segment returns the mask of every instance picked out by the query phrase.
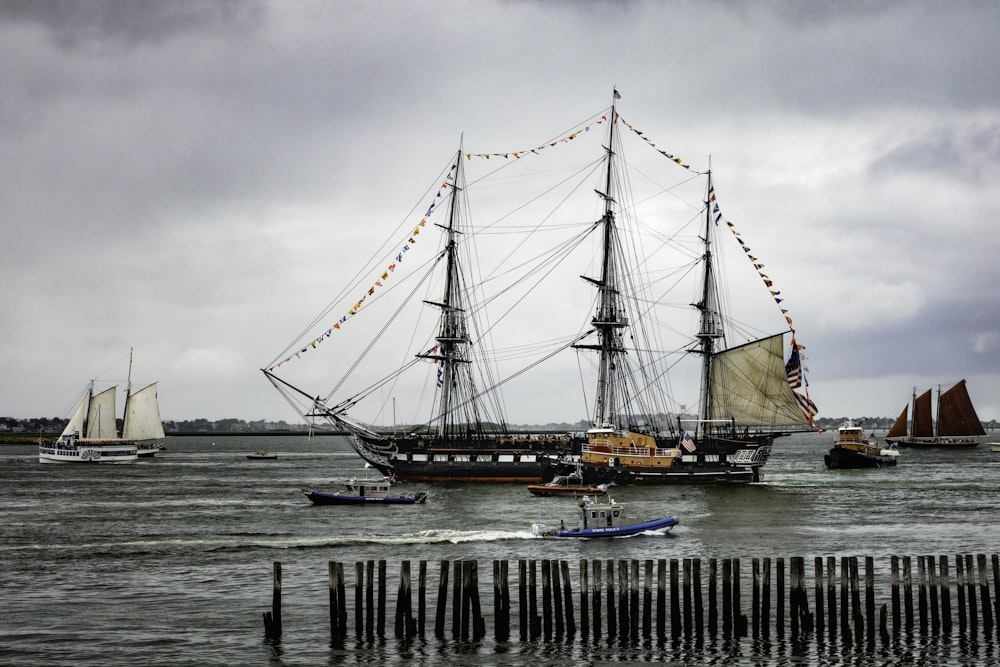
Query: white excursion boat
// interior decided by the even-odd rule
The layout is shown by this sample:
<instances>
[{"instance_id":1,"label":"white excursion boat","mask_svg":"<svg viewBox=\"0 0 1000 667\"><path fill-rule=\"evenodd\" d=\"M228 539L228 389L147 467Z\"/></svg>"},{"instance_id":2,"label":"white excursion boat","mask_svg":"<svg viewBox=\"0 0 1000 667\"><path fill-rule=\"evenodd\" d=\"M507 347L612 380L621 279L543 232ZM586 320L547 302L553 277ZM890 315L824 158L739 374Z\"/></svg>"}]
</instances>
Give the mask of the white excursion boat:
<instances>
[{"instance_id":1,"label":"white excursion boat","mask_svg":"<svg viewBox=\"0 0 1000 667\"><path fill-rule=\"evenodd\" d=\"M130 381L126 396L122 433L120 438L117 431L115 404L117 385L94 394L94 381L91 381L75 413L55 443L39 443L39 462L44 463L127 463L135 461L141 456L152 456L163 449L162 441L165 437L160 416L155 382L132 394Z\"/></svg>"}]
</instances>

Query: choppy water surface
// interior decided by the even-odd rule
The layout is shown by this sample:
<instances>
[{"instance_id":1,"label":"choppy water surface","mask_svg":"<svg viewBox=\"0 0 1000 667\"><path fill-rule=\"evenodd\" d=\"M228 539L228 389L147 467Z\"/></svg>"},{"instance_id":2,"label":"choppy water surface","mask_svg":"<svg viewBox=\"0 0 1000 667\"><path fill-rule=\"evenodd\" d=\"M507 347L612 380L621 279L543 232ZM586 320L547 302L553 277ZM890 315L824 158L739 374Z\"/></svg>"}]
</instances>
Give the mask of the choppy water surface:
<instances>
[{"instance_id":1,"label":"choppy water surface","mask_svg":"<svg viewBox=\"0 0 1000 667\"><path fill-rule=\"evenodd\" d=\"M236 437L170 438L166 455L131 465L99 467L38 464L34 447L0 447L0 511L3 515L0 663L61 665L154 664L413 664L446 662L479 663L642 661L719 664L799 663L812 664L936 662L941 665L997 661L1000 652L990 638L969 642L959 637L858 652L831 646L796 652L780 644L756 647L749 638L730 645L642 644L627 648L579 642L524 645L516 640L498 647L490 637L476 645L429 640L399 645L389 621L386 640L330 646L328 625L327 562L344 561L351 583L355 561L387 559L392 587L401 560L426 560L435 576L440 560L477 559L487 589L492 559L581 559L744 558L875 556L877 569L885 570L891 556L996 553L1000 534L999 457L986 446L964 451L905 451L895 470L827 471L821 461L833 434L809 434L780 439L761 485L729 487L619 488L615 496L640 517L675 515L682 521L670 536L606 540L543 540L530 535L533 521L577 523L572 500L533 497L520 485L397 485L400 491L429 490L425 506L313 507L300 491L307 486L335 491L343 479L365 472L343 439L336 437L240 438ZM261 613L270 608L272 561L283 562L283 638L278 644L264 640ZM280 452L277 461L248 461L244 455L260 447Z\"/></svg>"}]
</instances>

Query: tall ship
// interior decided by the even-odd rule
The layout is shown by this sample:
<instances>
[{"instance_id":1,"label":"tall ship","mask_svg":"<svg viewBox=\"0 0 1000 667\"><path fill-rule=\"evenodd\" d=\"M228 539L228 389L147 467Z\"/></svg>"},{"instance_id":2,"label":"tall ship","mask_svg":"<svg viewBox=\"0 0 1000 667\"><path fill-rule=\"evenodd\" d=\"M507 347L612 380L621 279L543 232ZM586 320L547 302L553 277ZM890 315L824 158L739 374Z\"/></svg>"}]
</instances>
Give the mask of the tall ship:
<instances>
[{"instance_id":1,"label":"tall ship","mask_svg":"<svg viewBox=\"0 0 1000 667\"><path fill-rule=\"evenodd\" d=\"M966 386L966 381L962 379L944 391L938 386L937 421L932 418L932 389L927 389L918 395L914 387L912 398L912 417L909 412L910 404L906 404L886 436L886 441L901 447L977 447L986 433L974 407Z\"/></svg>"},{"instance_id":2,"label":"tall ship","mask_svg":"<svg viewBox=\"0 0 1000 667\"><path fill-rule=\"evenodd\" d=\"M416 481L537 482L582 471L585 483L655 484L759 481L775 438L809 428L816 408L808 396L799 346L781 297L733 225L721 215L710 169L699 171L661 148L617 112L618 92L611 105L572 130L527 149L475 154L460 148L428 193L432 201L420 221L403 228L403 242L387 243L356 280L297 338L261 371L307 422L346 432L360 457L389 477ZM740 265L768 294L770 323L740 321L730 334L728 306L745 298L725 295L717 276L717 236L733 238L745 257ZM307 390L291 376L310 359L323 357L335 386L325 394ZM510 428L505 406L513 399L547 414L531 434ZM491 219L472 224L469 200L472 191L496 209ZM639 158L652 158L652 165L633 174L623 135L639 146ZM526 194L516 202L499 195L493 184L525 186ZM397 419L397 398L424 411L421 419ZM439 228L438 252L424 257L415 250L428 245L429 223ZM567 427L555 412L588 415ZM487 169L468 181L465 168L472 162ZM412 311L389 295L402 295L422 308ZM747 333L761 325L779 329L761 337ZM669 185L652 176L669 170L676 179ZM360 348L347 348L348 330L361 339ZM314 380L323 374L311 369L299 373ZM547 162L564 153L578 160ZM424 384L403 379L414 370ZM318 337L312 332L326 319L328 325ZM391 338L393 325L406 335ZM360 418L363 403L375 404Z\"/></svg>"},{"instance_id":3,"label":"tall ship","mask_svg":"<svg viewBox=\"0 0 1000 667\"><path fill-rule=\"evenodd\" d=\"M40 442L39 447L39 462L44 463L89 463L112 464L133 462L144 456L153 456L164 448L163 443L165 436L158 406L157 383L152 383L135 392L131 391L131 356L130 352L129 379L126 393L121 436L117 429L116 405L117 385L97 392L94 380L89 383L73 415L55 442Z\"/></svg>"}]
</instances>

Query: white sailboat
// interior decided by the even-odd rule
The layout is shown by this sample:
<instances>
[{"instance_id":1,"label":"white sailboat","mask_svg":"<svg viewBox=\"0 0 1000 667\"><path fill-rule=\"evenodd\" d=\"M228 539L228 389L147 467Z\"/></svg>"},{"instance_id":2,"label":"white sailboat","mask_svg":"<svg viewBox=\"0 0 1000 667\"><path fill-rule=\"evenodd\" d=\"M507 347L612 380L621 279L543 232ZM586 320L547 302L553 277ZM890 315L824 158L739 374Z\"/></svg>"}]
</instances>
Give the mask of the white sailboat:
<instances>
[{"instance_id":1,"label":"white sailboat","mask_svg":"<svg viewBox=\"0 0 1000 667\"><path fill-rule=\"evenodd\" d=\"M130 379L126 397L122 435L117 434L116 403L117 385L95 393L93 379L70 420L55 443L39 443L39 462L44 463L127 463L135 461L141 456L152 456L164 448L162 443L165 436L159 411L155 382L132 394Z\"/></svg>"}]
</instances>

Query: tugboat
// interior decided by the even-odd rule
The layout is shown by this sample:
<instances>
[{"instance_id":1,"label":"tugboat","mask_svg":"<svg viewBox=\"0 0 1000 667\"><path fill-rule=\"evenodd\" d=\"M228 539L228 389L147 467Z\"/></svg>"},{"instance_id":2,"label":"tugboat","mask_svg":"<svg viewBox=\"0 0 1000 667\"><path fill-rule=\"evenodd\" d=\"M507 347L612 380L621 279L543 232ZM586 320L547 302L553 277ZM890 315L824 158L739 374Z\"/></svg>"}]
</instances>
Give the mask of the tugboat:
<instances>
[{"instance_id":1,"label":"tugboat","mask_svg":"<svg viewBox=\"0 0 1000 667\"><path fill-rule=\"evenodd\" d=\"M607 491L606 485L601 485L608 499L599 503L590 496L583 496L577 501L582 515L579 527L567 528L562 520L558 528L539 523L532 524L532 534L541 537L574 538L599 538L631 536L643 533L655 532L661 534L669 532L679 521L674 517L665 517L645 521L626 516L624 512L624 506L616 502Z\"/></svg>"},{"instance_id":2,"label":"tugboat","mask_svg":"<svg viewBox=\"0 0 1000 667\"><path fill-rule=\"evenodd\" d=\"M848 422L838 429L838 437L834 445L824 457L825 465L831 469L853 469L876 468L895 466L899 455L898 449L890 448L882 448L876 443L865 438L863 430L860 426L855 426L852 422Z\"/></svg>"}]
</instances>

